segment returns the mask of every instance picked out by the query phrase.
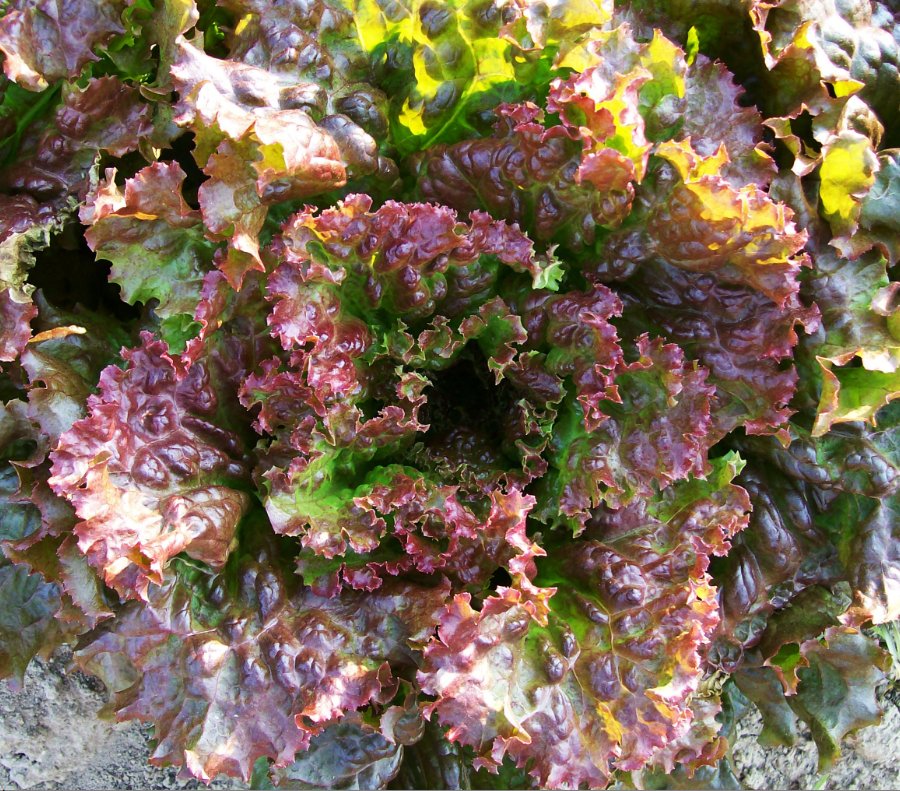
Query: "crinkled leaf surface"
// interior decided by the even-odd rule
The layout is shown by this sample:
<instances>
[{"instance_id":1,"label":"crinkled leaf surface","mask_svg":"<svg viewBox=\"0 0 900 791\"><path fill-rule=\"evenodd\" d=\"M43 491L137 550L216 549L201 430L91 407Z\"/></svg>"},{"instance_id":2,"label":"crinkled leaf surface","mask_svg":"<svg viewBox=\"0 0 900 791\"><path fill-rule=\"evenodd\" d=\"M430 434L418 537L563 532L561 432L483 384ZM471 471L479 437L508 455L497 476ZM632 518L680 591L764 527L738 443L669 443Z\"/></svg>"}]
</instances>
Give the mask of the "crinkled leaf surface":
<instances>
[{"instance_id":1,"label":"crinkled leaf surface","mask_svg":"<svg viewBox=\"0 0 900 791\"><path fill-rule=\"evenodd\" d=\"M855 630L833 626L824 632L823 639L805 641L800 647L801 654L810 666L799 670L800 684L796 698L789 700L798 716L810 725L819 753L819 771L830 766L839 754L841 741L846 734L878 721L882 713L874 692L883 679L889 656L874 641Z\"/></svg>"},{"instance_id":2,"label":"crinkled leaf surface","mask_svg":"<svg viewBox=\"0 0 900 791\"><path fill-rule=\"evenodd\" d=\"M784 474L826 491L843 492L875 498L885 498L896 492L900 483L900 458L897 444L900 439L897 425L898 405L893 405L884 410L879 427L875 428L859 423L850 423L836 426L823 437L815 437L795 424L791 425L792 441L786 448L767 439L747 439L741 446L749 454L758 454Z\"/></svg>"},{"instance_id":3,"label":"crinkled leaf surface","mask_svg":"<svg viewBox=\"0 0 900 791\"><path fill-rule=\"evenodd\" d=\"M389 202L372 212L370 199L353 195L337 207L318 214L303 212L290 219L275 249L286 261L269 279L269 296L275 304L270 319L272 331L290 355L285 365L274 360L245 381L241 396L246 406L259 405L258 427L294 447L292 463L265 471L269 484L266 505L277 531L305 537L303 541L328 557L343 553L348 543L356 551L372 551L384 530L383 515L423 498L422 508L440 513L441 503L452 501L452 489L417 484L417 470L398 470L405 482L371 461L409 448L418 435L429 430L420 413L441 383L437 373L459 360L469 340L479 349L495 378L503 375L526 336L521 320L503 301L491 296L503 280L538 281L549 262L536 258L530 241L518 229L477 214L468 226L458 222L455 213L443 207ZM387 404L373 410L371 402ZM515 453L532 453L526 446Z\"/></svg>"},{"instance_id":4,"label":"crinkled leaf surface","mask_svg":"<svg viewBox=\"0 0 900 791\"><path fill-rule=\"evenodd\" d=\"M382 788L397 774L403 757L403 745L390 743L382 734L355 721L350 717L346 717L339 723L328 727L320 734L312 738L308 749L300 753L292 764L273 773L278 786L318 789L345 789L349 791Z\"/></svg>"},{"instance_id":5,"label":"crinkled leaf surface","mask_svg":"<svg viewBox=\"0 0 900 791\"><path fill-rule=\"evenodd\" d=\"M437 639L426 648L424 666L418 675L424 691L437 697L429 709L449 728L448 737L475 748L479 765L496 766L507 752L543 786L560 787L606 784L611 764L624 769L640 768L689 721L688 700L700 679L700 651L719 622L713 592L705 572L710 554L726 552L729 538L744 526L749 503L745 491L729 483L740 463L733 457L721 461L708 482L695 480L674 486L656 498L638 501L617 511L599 510L586 538L558 548L542 566L536 581L555 587L536 587L522 577L514 588L501 588L476 612L467 593L458 595L441 615Z\"/></svg>"},{"instance_id":6,"label":"crinkled leaf surface","mask_svg":"<svg viewBox=\"0 0 900 791\"><path fill-rule=\"evenodd\" d=\"M792 744L797 736L797 721L801 720L809 726L819 752L819 771L827 770L839 755L841 741L847 734L876 722L882 715L874 690L882 683L889 656L870 638L851 628L835 626L825 630L821 637L804 641L799 647L798 658L802 658L796 694L786 696L775 670L765 667L742 670L735 676L738 686L760 709L763 714L765 725L762 737L767 744Z\"/></svg>"},{"instance_id":7,"label":"crinkled leaf surface","mask_svg":"<svg viewBox=\"0 0 900 791\"><path fill-rule=\"evenodd\" d=\"M212 255L211 245L204 239L199 212L190 208L181 195L185 174L177 163L155 163L142 170L132 179L126 180L124 194L115 183L115 171L109 171L89 203L81 212L81 220L90 225L84 236L100 258L110 260L113 266L110 278L121 286L123 298L130 303L158 300L157 313L163 318L182 313L192 314L200 298L200 287Z\"/></svg>"},{"instance_id":8,"label":"crinkled leaf surface","mask_svg":"<svg viewBox=\"0 0 900 791\"><path fill-rule=\"evenodd\" d=\"M816 356L837 365L845 365L857 356L865 369L887 373L895 372L900 364L900 343L893 328L896 320L893 316L897 311L896 287L891 285L887 273L887 262L877 253L867 253L854 260L842 258L828 251L820 251L816 256L816 267L808 285L820 309L825 337L812 339L812 343Z\"/></svg>"},{"instance_id":9,"label":"crinkled leaf surface","mask_svg":"<svg viewBox=\"0 0 900 791\"><path fill-rule=\"evenodd\" d=\"M897 23L884 3L821 0L533 1L238 0L95 3L14 0L0 21L0 189L0 540L12 606L0 645L0 671L20 673L33 653L83 634L82 661L116 691L119 715L156 724L156 763L178 763L202 781L223 773L311 786L600 787L617 777L644 787L732 783L723 754L739 698L729 672L765 712L767 740L789 740L807 722L828 761L842 736L878 716L872 689L882 681L883 656L854 627L897 617L896 265Z\"/></svg>"},{"instance_id":10,"label":"crinkled leaf surface","mask_svg":"<svg viewBox=\"0 0 900 791\"><path fill-rule=\"evenodd\" d=\"M370 493L354 498L352 511L346 515L346 522L358 528L347 537L354 550L339 552L340 558L328 558L335 549L323 541L316 544L316 535L303 537L307 548L298 557L298 569L306 583L328 595L335 595L341 586L365 590L378 589L386 578L414 571L426 574L440 573L449 577L458 589L482 591L498 568L507 568L513 573L534 574L534 558L546 553L525 534L526 518L535 500L514 489L508 493L498 490L491 491L489 512L484 518L459 501L453 487L439 487L426 480L417 480L400 473L388 485L374 485ZM358 529L360 523L370 528L366 534Z\"/></svg>"},{"instance_id":11,"label":"crinkled leaf surface","mask_svg":"<svg viewBox=\"0 0 900 791\"><path fill-rule=\"evenodd\" d=\"M128 370L106 367L100 379L100 395L89 398L89 415L64 434L54 455L51 484L56 492L68 498L83 521L76 527L80 548L112 587L125 597L147 598L149 582L161 582L166 561L182 551L219 569L226 562L238 523L249 505L249 496L242 489L248 473L241 436L228 428L228 391L219 389L214 360L198 360L188 367L168 354L165 344L144 334L141 346L125 352Z\"/></svg>"},{"instance_id":12,"label":"crinkled leaf surface","mask_svg":"<svg viewBox=\"0 0 900 791\"><path fill-rule=\"evenodd\" d=\"M679 777L696 778L693 782L705 784L703 775L697 776L699 769L716 767L723 757L728 745L728 741L725 736L719 734L724 730L721 718L723 707L718 697L707 695L697 695L692 699L691 706L692 717L682 734L674 739L665 747L656 751L648 766L650 770L669 775L677 771ZM674 785L667 783L666 788Z\"/></svg>"},{"instance_id":13,"label":"crinkled leaf surface","mask_svg":"<svg viewBox=\"0 0 900 791\"><path fill-rule=\"evenodd\" d=\"M220 573L212 576L182 566L149 589L147 603L131 603L112 626L88 637L78 656L81 666L100 674L117 693L116 704L120 718L135 718L155 723L156 748L151 761L182 764L195 776L208 780L223 771L249 779L256 758L267 757L286 767L330 721L373 700L390 699L397 684L391 673L414 665L410 646L426 641L447 590L397 582L374 593L349 593L333 599L319 598L300 586L290 571L283 571L278 559L280 548L265 537L266 525L255 522L251 553L239 555Z\"/></svg>"},{"instance_id":14,"label":"crinkled leaf surface","mask_svg":"<svg viewBox=\"0 0 900 791\"><path fill-rule=\"evenodd\" d=\"M471 774L467 757L462 746L446 739L443 729L438 724L434 717L431 721L425 721L422 737L415 743L404 747L403 759L394 783L397 787L422 788L455 788L464 789L471 788ZM495 778L489 774L486 778L480 778L483 787L489 787L488 781Z\"/></svg>"},{"instance_id":15,"label":"crinkled leaf surface","mask_svg":"<svg viewBox=\"0 0 900 791\"><path fill-rule=\"evenodd\" d=\"M234 288L239 289L248 270L265 271L260 255L259 234L265 222L267 211L263 205L255 188L252 154L247 145L236 145L225 139L207 161L205 172L210 178L200 186L198 199L207 236L215 240L223 239L229 242L225 253L217 257L216 262Z\"/></svg>"},{"instance_id":16,"label":"crinkled leaf surface","mask_svg":"<svg viewBox=\"0 0 900 791\"><path fill-rule=\"evenodd\" d=\"M771 76L766 81L773 88L770 107L781 114L798 113L800 101L815 108L827 96L823 83L828 83L838 96L856 92L879 113L885 124L896 124L897 118L896 96L900 52L894 15L887 4L880 2L867 3L815 2L808 0L787 0L778 4L778 10L774 12L762 9L761 39Z\"/></svg>"},{"instance_id":17,"label":"crinkled leaf surface","mask_svg":"<svg viewBox=\"0 0 900 791\"><path fill-rule=\"evenodd\" d=\"M738 186L754 183L764 186L768 184L777 169L763 143L764 129L760 112L754 107L741 105L742 93L734 78L721 63L699 54L685 76L685 101L684 119L679 136L690 140L695 151L703 156L713 156L723 144L731 160L722 167L721 174L726 180Z\"/></svg>"},{"instance_id":18,"label":"crinkled leaf surface","mask_svg":"<svg viewBox=\"0 0 900 791\"><path fill-rule=\"evenodd\" d=\"M688 68L678 47L657 32L649 42L638 44L628 24L610 31L594 30L591 40L560 53L559 63L579 73L551 85L547 108L558 113L560 122L550 126L539 108L531 103L498 106L494 135L450 145L432 146L418 156L419 189L426 198L439 200L461 210L479 208L521 223L540 239L556 238L574 249L594 241L599 229L619 226L632 209L636 184L644 178L652 148L646 135L662 142L676 134L704 157L722 157L706 176L719 178L714 194L699 195L705 188L698 185L685 189L684 201L703 204L705 225L699 216L694 219L695 247L716 236L732 235L731 248L763 247L761 240L752 243L754 216L759 216L756 235L772 220L779 229L759 252L773 261L779 234L788 256L795 248L791 228L770 212L763 193L753 187L767 185L775 166L762 145L763 130L759 113L738 104L739 91L721 66L703 58ZM693 209L686 205L668 233L692 233L682 220ZM735 231L738 221L743 225L742 237ZM731 250L716 239L723 254ZM720 177L735 184L726 188Z\"/></svg>"},{"instance_id":19,"label":"crinkled leaf surface","mask_svg":"<svg viewBox=\"0 0 900 791\"><path fill-rule=\"evenodd\" d=\"M797 290L795 278L801 262L793 258L803 247L805 238L792 221L792 210L784 204L775 202L753 183L736 189L718 174L730 158L724 146L708 157L697 154L688 140L677 143L662 143L655 152L674 167L681 181L654 209L647 222L654 252L668 262L692 272L716 272L725 282L744 283L760 291L782 306Z\"/></svg>"},{"instance_id":20,"label":"crinkled leaf surface","mask_svg":"<svg viewBox=\"0 0 900 791\"><path fill-rule=\"evenodd\" d=\"M32 303L33 288L27 281L28 270L34 265L34 252L41 249L49 244L51 234L60 226L53 213L42 212L33 199L26 196L3 196L3 220L0 229L0 303L4 307L0 313L0 361L8 362L16 359L21 352L31 335L30 321L37 315L37 309Z\"/></svg>"},{"instance_id":21,"label":"crinkled leaf surface","mask_svg":"<svg viewBox=\"0 0 900 791\"><path fill-rule=\"evenodd\" d=\"M77 77L85 63L98 59L93 51L96 46L106 43L114 34L124 32L120 17L124 4L115 0L17 0L8 8L4 8L4 15L0 22L0 49L5 54L4 70L9 78L34 91L40 90L61 79Z\"/></svg>"},{"instance_id":22,"label":"crinkled leaf surface","mask_svg":"<svg viewBox=\"0 0 900 791\"><path fill-rule=\"evenodd\" d=\"M83 574L73 564L63 563L57 553L62 541L61 536L71 530L74 515L66 503L53 495L46 482L48 472L44 457L48 444L29 415L27 404L13 400L0 406L0 581L0 594L4 604L0 618L0 677L8 677L16 688L20 685L28 663L37 654L47 654L61 643L89 629L101 618L110 615L104 600L87 601L84 596L92 587L96 593L96 578L91 573Z\"/></svg>"},{"instance_id":23,"label":"crinkled leaf surface","mask_svg":"<svg viewBox=\"0 0 900 791\"><path fill-rule=\"evenodd\" d=\"M318 126L304 109L304 93L317 88L313 85L299 84L288 76L280 77L265 70L239 62L214 58L181 37L177 40L177 57L171 68L174 85L180 96L175 120L181 125L190 125L198 135L198 161L204 166L208 156L223 138L238 142L245 138L253 142L254 154L252 164L256 177L253 181L260 197L269 200L303 197L320 190L342 185L347 176L338 144L331 134Z\"/></svg>"},{"instance_id":24,"label":"crinkled leaf surface","mask_svg":"<svg viewBox=\"0 0 900 791\"><path fill-rule=\"evenodd\" d=\"M30 322L36 314L36 310L27 295L22 301L17 300L11 289L4 289L0 294L0 360L9 361L15 360L26 344L31 334Z\"/></svg>"},{"instance_id":25,"label":"crinkled leaf surface","mask_svg":"<svg viewBox=\"0 0 900 791\"><path fill-rule=\"evenodd\" d=\"M832 537L846 568L855 596L854 619L861 624L870 619L877 624L896 620L900 613L900 559L896 550L897 542L898 508L900 510L900 495L895 491L879 499L847 493L840 494L822 516L821 523Z\"/></svg>"},{"instance_id":26,"label":"crinkled leaf surface","mask_svg":"<svg viewBox=\"0 0 900 791\"><path fill-rule=\"evenodd\" d=\"M636 316L645 309L648 322L658 326L666 338L679 344L687 354L709 369L709 383L717 388L711 407L715 428L723 434L742 424L750 434L785 432L784 425L791 413L788 405L796 390L797 374L793 367L780 363L790 357L799 339L795 328L800 324L810 331L818 326L818 309L804 306L797 297L790 297L782 308L760 293L746 287L719 282L713 274L688 272L660 261L645 262L627 286L637 296L626 301L625 316ZM626 257L623 267L634 258L626 237L620 249Z\"/></svg>"},{"instance_id":27,"label":"crinkled leaf surface","mask_svg":"<svg viewBox=\"0 0 900 791\"><path fill-rule=\"evenodd\" d=\"M858 423L842 425L820 439L792 425L792 443L785 448L771 438L748 438L740 447L754 461L741 478L755 504L749 528L736 538L734 550L715 567L714 577L721 587L724 621L710 658L727 669L738 667L746 649L773 640L762 635L767 626L772 631L772 614L794 601L815 596L816 586L847 586L839 612L846 624L890 620L896 606L896 560L892 552L898 480L896 404L885 410L883 425L876 430ZM826 609L812 599L810 605L793 604L791 609L808 610L811 616ZM835 623L836 615L809 636L816 636L825 626ZM773 656L777 645L763 657Z\"/></svg>"},{"instance_id":28,"label":"crinkled leaf surface","mask_svg":"<svg viewBox=\"0 0 900 791\"><path fill-rule=\"evenodd\" d=\"M580 184L576 179L583 146L565 126L544 127L543 112L535 105L526 105L501 107L493 136L428 149L418 159L419 189L425 199L445 203L461 211L482 209L512 222L518 222L539 240L562 238L574 246L595 239L597 225L615 224L630 207L633 189L629 188L634 169L624 165L606 174L606 183L596 188L590 184Z\"/></svg>"},{"instance_id":29,"label":"crinkled leaf surface","mask_svg":"<svg viewBox=\"0 0 900 791\"><path fill-rule=\"evenodd\" d=\"M753 465L744 472L740 480L750 493L754 506L748 529L736 537L733 551L715 567L715 578L720 587L723 621L711 657L715 663L729 670L738 666L743 658L744 647L754 645L760 638L769 614L783 606L809 585L837 581L842 573L835 549L824 532L815 523L816 511L804 486L781 473Z\"/></svg>"},{"instance_id":30,"label":"crinkled leaf surface","mask_svg":"<svg viewBox=\"0 0 900 791\"><path fill-rule=\"evenodd\" d=\"M61 100L50 118L36 120L23 130L20 148L15 158L0 176L0 182L12 193L30 195L39 203L43 214L72 210L72 195L82 199L92 184L92 173L101 150L118 157L132 151L155 134L152 109L141 99L138 89L113 76L105 76L88 80L85 85L64 83L58 91L52 89L41 96L51 108L57 95Z\"/></svg>"},{"instance_id":31,"label":"crinkled leaf surface","mask_svg":"<svg viewBox=\"0 0 900 791\"><path fill-rule=\"evenodd\" d=\"M121 348L131 344L131 339L122 326L108 317L85 309L79 309L71 313L54 308L39 290L34 297L39 313L35 321L36 334L27 345L21 357L21 364L27 373L30 386L28 393L29 411L51 444L55 444L62 433L68 430L75 421L85 416L86 404L104 367L118 362Z\"/></svg>"},{"instance_id":32,"label":"crinkled leaf surface","mask_svg":"<svg viewBox=\"0 0 900 791\"><path fill-rule=\"evenodd\" d=\"M369 54L361 44L359 26L366 24L366 12L376 7L374 2L357 16L356 6L322 0L302 5L274 3L264 0L247 0L231 4L241 15L242 24L235 29L230 41L228 60L255 67L257 71L241 73L262 75L266 72L285 86L280 105L283 109L303 109L318 121L322 130L332 136L340 151L341 163L350 177L373 175L376 180L393 180L397 175L395 163L378 152L384 148L389 126L388 97L375 83L374 74L378 54Z\"/></svg>"},{"instance_id":33,"label":"crinkled leaf surface","mask_svg":"<svg viewBox=\"0 0 900 791\"><path fill-rule=\"evenodd\" d=\"M854 260L842 259L826 253L818 254L819 276L809 282L810 291L822 305L825 318L823 332L807 340L804 348L814 355L822 379L814 433L819 437L835 424L855 420L866 420L874 425L877 409L897 397L897 286L888 279L886 262L877 251L871 251ZM840 289L852 280L855 284L849 292Z\"/></svg>"},{"instance_id":34,"label":"crinkled leaf surface","mask_svg":"<svg viewBox=\"0 0 900 791\"><path fill-rule=\"evenodd\" d=\"M471 128L471 116L504 100L514 98L535 80L534 57L522 51L511 38L500 35L504 19L503 4L492 5L485 14L476 3L464 1L423 4L417 1L390 3L380 0L360 0L353 8L360 43L365 51L378 58L392 106L391 115L394 142L402 155L454 137ZM510 2L509 11L515 14L516 6Z\"/></svg>"},{"instance_id":35,"label":"crinkled leaf surface","mask_svg":"<svg viewBox=\"0 0 900 791\"><path fill-rule=\"evenodd\" d=\"M11 676L13 681L20 685L29 662L49 641L47 637L57 630L54 618L60 607L59 591L56 585L48 583L38 573L30 573L26 567L13 564L0 555L0 658L0 675L6 677Z\"/></svg>"},{"instance_id":36,"label":"crinkled leaf surface","mask_svg":"<svg viewBox=\"0 0 900 791\"><path fill-rule=\"evenodd\" d=\"M900 152L896 149L888 149L878 153L879 165L874 182L862 200L859 217L859 227L855 235L846 240L834 240L834 244L844 255L855 256L875 246L895 265L900 259L897 237L900 227L897 220L897 196L900 191Z\"/></svg>"},{"instance_id":37,"label":"crinkled leaf surface","mask_svg":"<svg viewBox=\"0 0 900 791\"><path fill-rule=\"evenodd\" d=\"M118 349L114 344L118 333L115 326L82 312L78 317L53 310L39 291L36 299L41 311L36 323L42 329L28 344L21 360L31 382L28 402L10 401L2 409L0 436L0 457L5 458L0 473L0 541L6 556L54 584L59 605L58 624L45 632L49 642L63 635L69 638L92 627L100 619L111 616L108 598L97 576L76 546L71 531L77 521L73 508L49 489L50 464L45 458L48 449L58 441L59 435L84 414L85 401L102 366L115 359ZM73 318L98 331L97 337L86 338L85 327L66 323Z\"/></svg>"},{"instance_id":38,"label":"crinkled leaf surface","mask_svg":"<svg viewBox=\"0 0 900 791\"><path fill-rule=\"evenodd\" d=\"M654 123L654 108L683 94L683 60L680 65L676 47L661 37L641 46L632 39L627 25L610 32L595 31L589 50L577 47L567 52L560 65L577 68L579 73L552 83L546 108L559 116L559 123L545 127L545 113L533 103L498 106L494 136L429 148L418 158L419 188L426 198L444 202L460 210L482 208L523 225L539 239L558 238L574 248L594 241L599 228L619 226L632 208L636 182L642 181L651 147L645 136L645 114Z\"/></svg>"},{"instance_id":39,"label":"crinkled leaf surface","mask_svg":"<svg viewBox=\"0 0 900 791\"><path fill-rule=\"evenodd\" d=\"M637 497L646 497L678 480L707 473L706 451L715 438L710 438L710 399L714 391L706 382L707 371L686 363L679 347L643 336L638 341L638 359L628 364L621 362L608 376L606 398L596 406L601 417L588 420L579 404L571 401L562 406L550 447L550 472L543 482L541 516L552 523L560 516L569 517L578 532L591 510L604 501L615 508Z\"/></svg>"},{"instance_id":40,"label":"crinkled leaf surface","mask_svg":"<svg viewBox=\"0 0 900 791\"><path fill-rule=\"evenodd\" d=\"M32 501L35 470L43 462L48 444L41 436L29 413L27 405L18 399L0 405L0 488L4 505L0 519L0 539L8 554L10 549L24 549L44 537L53 528L42 519L39 497Z\"/></svg>"}]
</instances>

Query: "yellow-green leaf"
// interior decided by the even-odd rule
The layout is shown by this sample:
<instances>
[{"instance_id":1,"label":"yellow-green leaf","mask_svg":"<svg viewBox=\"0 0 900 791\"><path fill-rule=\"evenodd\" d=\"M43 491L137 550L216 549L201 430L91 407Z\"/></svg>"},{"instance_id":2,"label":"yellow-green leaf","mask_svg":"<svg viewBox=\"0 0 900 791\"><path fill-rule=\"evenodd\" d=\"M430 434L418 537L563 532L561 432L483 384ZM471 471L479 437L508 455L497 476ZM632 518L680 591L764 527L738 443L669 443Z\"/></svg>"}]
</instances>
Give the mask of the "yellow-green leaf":
<instances>
[{"instance_id":1,"label":"yellow-green leaf","mask_svg":"<svg viewBox=\"0 0 900 791\"><path fill-rule=\"evenodd\" d=\"M822 209L836 234L851 233L856 229L862 202L875 180L875 174L878 169L878 162L870 140L857 132L845 130L825 144L820 175L820 196Z\"/></svg>"}]
</instances>

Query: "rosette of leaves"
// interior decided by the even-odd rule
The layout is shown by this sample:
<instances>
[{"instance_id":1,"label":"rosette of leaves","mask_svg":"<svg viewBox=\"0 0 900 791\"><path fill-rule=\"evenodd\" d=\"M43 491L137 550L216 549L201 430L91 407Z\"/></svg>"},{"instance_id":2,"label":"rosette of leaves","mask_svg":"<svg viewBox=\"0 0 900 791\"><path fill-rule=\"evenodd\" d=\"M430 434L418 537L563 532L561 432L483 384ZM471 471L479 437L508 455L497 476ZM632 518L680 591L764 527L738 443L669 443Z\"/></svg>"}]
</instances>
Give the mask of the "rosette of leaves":
<instances>
[{"instance_id":1,"label":"rosette of leaves","mask_svg":"<svg viewBox=\"0 0 900 791\"><path fill-rule=\"evenodd\" d=\"M900 618L897 540L897 197L896 28L882 3L463 0L358 0L93 3L16 0L0 17L5 76L0 93L0 605L0 673L20 679L31 657L76 640L78 664L105 680L118 716L154 725L154 760L206 782L223 773L266 787L588 787L727 783L734 718L750 702L764 712L764 742L790 743L802 721L812 729L825 767L847 734L876 720L887 659L866 628Z\"/></svg>"}]
</instances>

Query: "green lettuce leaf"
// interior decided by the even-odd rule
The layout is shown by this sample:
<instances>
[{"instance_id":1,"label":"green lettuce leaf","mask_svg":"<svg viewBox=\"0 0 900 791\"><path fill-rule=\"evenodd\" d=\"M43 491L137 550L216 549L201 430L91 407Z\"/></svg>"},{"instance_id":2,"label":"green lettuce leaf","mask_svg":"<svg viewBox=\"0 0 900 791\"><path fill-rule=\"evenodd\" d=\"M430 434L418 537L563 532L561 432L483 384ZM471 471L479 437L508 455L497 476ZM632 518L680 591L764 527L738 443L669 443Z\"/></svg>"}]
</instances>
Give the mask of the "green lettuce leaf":
<instances>
[{"instance_id":1,"label":"green lettuce leaf","mask_svg":"<svg viewBox=\"0 0 900 791\"><path fill-rule=\"evenodd\" d=\"M797 645L794 661L800 661L801 667L796 671L799 680L795 694L786 696L775 670L769 667L741 670L735 677L738 686L761 710L765 722L761 740L768 744L793 744L798 735L798 721L805 722L810 728L819 753L819 772L831 767L840 753L841 740L848 734L880 720L881 709L874 692L885 677L884 673L889 661L888 655L871 639L851 628L835 626L825 630L821 637L809 639Z\"/></svg>"},{"instance_id":2,"label":"green lettuce leaf","mask_svg":"<svg viewBox=\"0 0 900 791\"><path fill-rule=\"evenodd\" d=\"M329 726L320 734L313 737L307 750L298 754L293 763L286 767L274 770L273 777L278 787L299 787L310 789L363 789L384 788L398 772L404 753L403 745L391 743L380 733L352 716L346 716L339 723Z\"/></svg>"},{"instance_id":3,"label":"green lettuce leaf","mask_svg":"<svg viewBox=\"0 0 900 791\"><path fill-rule=\"evenodd\" d=\"M193 314L199 301L202 281L212 259L212 246L204 239L200 213L188 206L181 193L186 174L177 163L155 163L142 170L132 179L126 180L124 194L115 183L115 170L109 171L79 215L89 227L84 236L98 257L113 262L110 278L121 286L123 299L131 303L156 301L156 311L163 319L182 313Z\"/></svg>"},{"instance_id":4,"label":"green lettuce leaf","mask_svg":"<svg viewBox=\"0 0 900 791\"><path fill-rule=\"evenodd\" d=\"M14 689L20 689L26 668L34 656L53 647L57 629L54 617L61 607L58 586L46 582L39 574L31 573L23 566L10 563L0 552L0 632L0 677L8 678Z\"/></svg>"}]
</instances>

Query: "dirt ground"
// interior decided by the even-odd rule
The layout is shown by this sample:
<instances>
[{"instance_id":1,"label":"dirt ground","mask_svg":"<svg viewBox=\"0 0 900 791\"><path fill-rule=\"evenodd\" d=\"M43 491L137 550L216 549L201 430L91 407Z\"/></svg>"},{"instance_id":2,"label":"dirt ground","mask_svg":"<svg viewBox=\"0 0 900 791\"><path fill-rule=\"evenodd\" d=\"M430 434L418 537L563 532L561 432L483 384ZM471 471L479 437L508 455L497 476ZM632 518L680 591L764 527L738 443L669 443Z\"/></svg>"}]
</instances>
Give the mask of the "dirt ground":
<instances>
[{"instance_id":1,"label":"dirt ground","mask_svg":"<svg viewBox=\"0 0 900 791\"><path fill-rule=\"evenodd\" d=\"M67 656L62 652L48 662L35 661L28 671L23 691L14 694L5 683L0 683L0 789L186 789L199 787L196 780L178 780L176 769L151 767L148 763L147 728L134 723L113 723L96 716L106 699L100 683L79 673L66 674ZM743 719L734 748L739 778L747 789L900 789L900 710L888 703L882 724L862 731L847 743L842 757L826 777L816 773L816 750L808 734L795 748L762 749L755 740L762 723L753 713ZM213 782L212 789L239 789L247 787L233 780Z\"/></svg>"}]
</instances>

